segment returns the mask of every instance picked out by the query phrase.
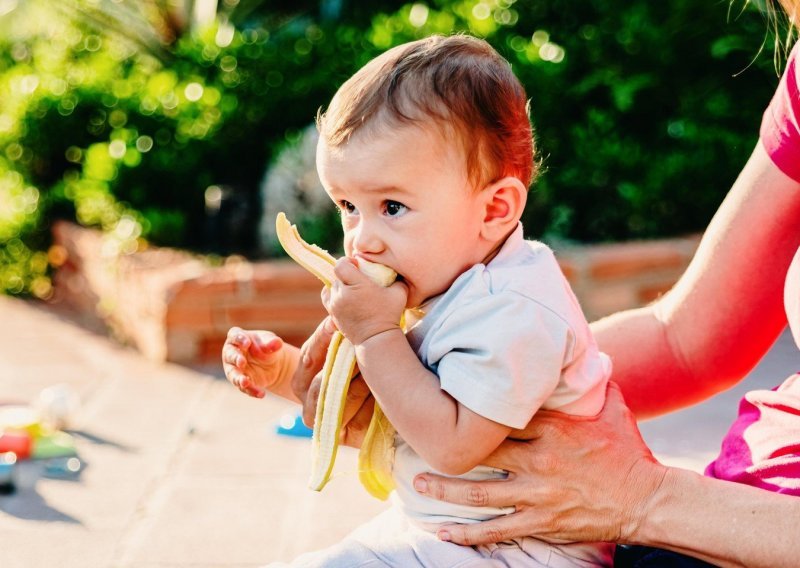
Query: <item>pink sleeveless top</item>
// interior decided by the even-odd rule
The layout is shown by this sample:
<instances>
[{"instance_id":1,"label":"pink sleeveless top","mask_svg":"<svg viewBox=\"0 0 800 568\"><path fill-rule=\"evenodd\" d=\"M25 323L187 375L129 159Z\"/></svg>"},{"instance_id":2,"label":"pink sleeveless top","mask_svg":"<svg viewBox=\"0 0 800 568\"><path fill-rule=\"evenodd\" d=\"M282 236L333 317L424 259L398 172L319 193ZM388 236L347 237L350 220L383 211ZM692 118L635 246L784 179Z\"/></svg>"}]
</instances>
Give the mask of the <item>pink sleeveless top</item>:
<instances>
[{"instance_id":1,"label":"pink sleeveless top","mask_svg":"<svg viewBox=\"0 0 800 568\"><path fill-rule=\"evenodd\" d=\"M706 469L706 475L717 478L746 484L776 492L800 496L800 371L775 389L751 391L740 402L739 415L723 441L720 454ZM788 176L800 182L800 91L796 69L800 43L793 50L778 88L763 117L760 133L760 141L776 165ZM784 301L789 322L796 343L800 346L800 249L792 263L785 282Z\"/></svg>"}]
</instances>

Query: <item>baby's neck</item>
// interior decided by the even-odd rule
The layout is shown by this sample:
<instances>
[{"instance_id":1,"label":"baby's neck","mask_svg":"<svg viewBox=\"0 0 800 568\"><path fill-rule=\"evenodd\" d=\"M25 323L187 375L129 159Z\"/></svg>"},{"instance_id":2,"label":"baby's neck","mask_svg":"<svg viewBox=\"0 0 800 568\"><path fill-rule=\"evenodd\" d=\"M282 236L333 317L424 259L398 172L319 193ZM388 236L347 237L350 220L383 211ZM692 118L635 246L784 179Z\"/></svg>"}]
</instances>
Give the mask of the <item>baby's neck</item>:
<instances>
[{"instance_id":1,"label":"baby's neck","mask_svg":"<svg viewBox=\"0 0 800 568\"><path fill-rule=\"evenodd\" d=\"M515 227L509 231L503 238L499 240L491 247L490 251L486 254L480 264L488 265L497 255L505 243L511 235L517 229Z\"/></svg>"}]
</instances>

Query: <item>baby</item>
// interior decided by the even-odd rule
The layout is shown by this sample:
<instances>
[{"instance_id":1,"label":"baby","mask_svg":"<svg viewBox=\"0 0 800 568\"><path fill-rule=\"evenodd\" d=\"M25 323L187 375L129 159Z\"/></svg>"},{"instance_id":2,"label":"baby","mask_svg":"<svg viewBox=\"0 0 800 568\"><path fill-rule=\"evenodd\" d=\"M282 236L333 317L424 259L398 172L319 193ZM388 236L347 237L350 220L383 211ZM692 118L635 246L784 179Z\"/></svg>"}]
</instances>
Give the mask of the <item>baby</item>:
<instances>
[{"instance_id":1,"label":"baby","mask_svg":"<svg viewBox=\"0 0 800 568\"><path fill-rule=\"evenodd\" d=\"M299 557L294 566L610 566L612 546L600 543L552 544L531 537L489 546L465 547L437 539L435 530L443 523L470 523L506 514L509 510L452 505L422 496L411 486L414 476L427 470L472 479L504 478L505 472L480 465L514 429L523 428L540 407L580 415L594 415L602 408L610 367L607 357L598 351L582 312L551 251L541 243L524 241L520 219L536 166L526 95L508 63L485 42L468 36L432 37L398 46L371 61L342 86L318 121L317 167L324 188L341 211L346 257L336 263L337 282L322 297L335 324L354 345L360 373L396 430L393 507L361 527L335 547ZM399 274L398 282L385 289L373 283L356 268L360 259L387 265ZM414 307L407 322L407 334L398 327L403 311ZM248 350L241 348L242 373L246 373Z\"/></svg>"}]
</instances>

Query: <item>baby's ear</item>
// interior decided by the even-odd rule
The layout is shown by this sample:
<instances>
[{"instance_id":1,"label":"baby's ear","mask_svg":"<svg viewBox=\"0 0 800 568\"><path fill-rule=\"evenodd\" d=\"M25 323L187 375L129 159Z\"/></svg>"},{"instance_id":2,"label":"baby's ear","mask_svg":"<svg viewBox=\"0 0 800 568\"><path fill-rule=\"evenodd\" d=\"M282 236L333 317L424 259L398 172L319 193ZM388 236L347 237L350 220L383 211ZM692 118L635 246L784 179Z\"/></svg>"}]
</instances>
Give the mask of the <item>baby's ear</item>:
<instances>
[{"instance_id":1,"label":"baby's ear","mask_svg":"<svg viewBox=\"0 0 800 568\"><path fill-rule=\"evenodd\" d=\"M485 213L481 235L487 239L493 241L504 238L517 224L522 214L527 198L527 190L523 183L517 177L509 176L492 183L485 187L481 192L485 206Z\"/></svg>"}]
</instances>

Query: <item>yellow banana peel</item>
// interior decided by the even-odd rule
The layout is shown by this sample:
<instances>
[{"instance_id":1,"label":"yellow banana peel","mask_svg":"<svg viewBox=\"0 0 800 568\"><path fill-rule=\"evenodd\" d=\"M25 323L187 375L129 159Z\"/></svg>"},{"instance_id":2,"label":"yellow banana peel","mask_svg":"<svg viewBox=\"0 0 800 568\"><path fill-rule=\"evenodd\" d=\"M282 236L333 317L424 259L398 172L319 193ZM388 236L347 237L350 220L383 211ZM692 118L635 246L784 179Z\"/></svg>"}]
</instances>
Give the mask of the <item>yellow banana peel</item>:
<instances>
[{"instance_id":1,"label":"yellow banana peel","mask_svg":"<svg viewBox=\"0 0 800 568\"><path fill-rule=\"evenodd\" d=\"M355 367L356 360L354 345L337 330L328 349L322 375L322 382L316 408L312 442L312 470L309 482L310 489L320 491L329 480L337 453L347 392ZM376 402L374 412L358 457L360 480L369 493L379 499L385 500L394 486L391 473L393 459L395 431ZM307 243L301 238L297 229L281 211L276 218L277 236L283 248L291 258L321 280L325 286L330 286L335 279L333 268L336 260L328 252L315 245ZM388 286L394 282L397 273L385 266L360 260L359 269L379 285Z\"/></svg>"},{"instance_id":2,"label":"yellow banana peel","mask_svg":"<svg viewBox=\"0 0 800 568\"><path fill-rule=\"evenodd\" d=\"M383 412L379 405L375 403L372 417L358 456L359 479L362 484L371 495L381 500L386 500L395 486L392 476L392 467L394 459L394 440L396 431Z\"/></svg>"}]
</instances>

